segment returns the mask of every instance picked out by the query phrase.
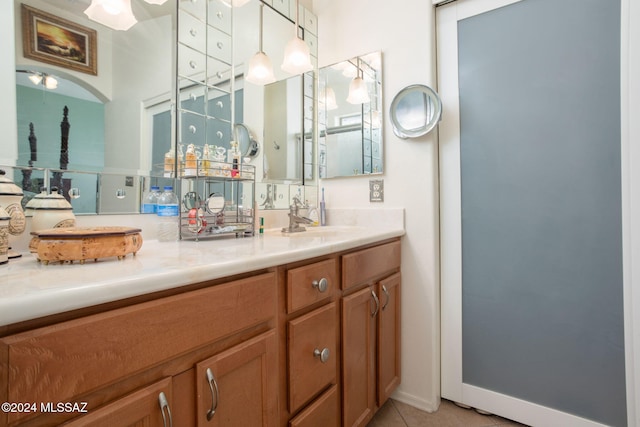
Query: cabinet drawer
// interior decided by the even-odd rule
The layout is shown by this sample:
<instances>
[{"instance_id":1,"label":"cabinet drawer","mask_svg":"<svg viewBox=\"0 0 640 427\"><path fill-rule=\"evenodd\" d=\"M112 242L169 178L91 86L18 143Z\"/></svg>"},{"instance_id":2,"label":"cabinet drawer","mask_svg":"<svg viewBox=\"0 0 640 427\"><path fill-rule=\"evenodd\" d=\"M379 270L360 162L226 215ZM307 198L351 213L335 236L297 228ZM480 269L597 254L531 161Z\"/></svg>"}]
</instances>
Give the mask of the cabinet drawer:
<instances>
[{"instance_id":1,"label":"cabinet drawer","mask_svg":"<svg viewBox=\"0 0 640 427\"><path fill-rule=\"evenodd\" d=\"M334 385L322 395L314 401L298 415L289 422L289 427L336 427L340 426L339 397L337 385Z\"/></svg>"},{"instance_id":2,"label":"cabinet drawer","mask_svg":"<svg viewBox=\"0 0 640 427\"><path fill-rule=\"evenodd\" d=\"M293 320L289 321L288 325L289 407L290 412L294 412L329 385L335 383L337 374L339 356L337 339L338 335L337 324L337 303L333 302Z\"/></svg>"},{"instance_id":3,"label":"cabinet drawer","mask_svg":"<svg viewBox=\"0 0 640 427\"><path fill-rule=\"evenodd\" d=\"M376 278L378 278L385 273L400 268L401 258L401 244L399 240L389 243L345 255L342 258L342 288L347 289L353 286L366 283Z\"/></svg>"},{"instance_id":4,"label":"cabinet drawer","mask_svg":"<svg viewBox=\"0 0 640 427\"><path fill-rule=\"evenodd\" d=\"M337 281L338 277L337 268L337 261L334 259L323 261L293 269L288 270L287 277L287 310L289 313L329 297L337 287Z\"/></svg>"},{"instance_id":5,"label":"cabinet drawer","mask_svg":"<svg viewBox=\"0 0 640 427\"><path fill-rule=\"evenodd\" d=\"M6 378L8 385L7 400L17 402L46 402L71 401L74 397L94 390L209 343L243 330L270 321L276 314L276 273L266 273L260 275L86 317L0 339L0 378ZM27 414L9 414L17 419Z\"/></svg>"}]
</instances>

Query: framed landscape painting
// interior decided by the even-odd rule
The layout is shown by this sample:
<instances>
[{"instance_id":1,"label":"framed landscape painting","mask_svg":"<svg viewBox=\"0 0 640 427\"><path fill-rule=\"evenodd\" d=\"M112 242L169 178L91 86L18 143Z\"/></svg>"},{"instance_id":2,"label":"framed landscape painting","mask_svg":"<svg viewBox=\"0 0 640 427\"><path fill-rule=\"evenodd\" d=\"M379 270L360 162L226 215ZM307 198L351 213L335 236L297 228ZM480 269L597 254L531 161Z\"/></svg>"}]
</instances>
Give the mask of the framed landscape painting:
<instances>
[{"instance_id":1,"label":"framed landscape painting","mask_svg":"<svg viewBox=\"0 0 640 427\"><path fill-rule=\"evenodd\" d=\"M97 75L97 32L91 29L32 7L22 4L22 19L23 53L25 57L39 61L90 74Z\"/></svg>"}]
</instances>

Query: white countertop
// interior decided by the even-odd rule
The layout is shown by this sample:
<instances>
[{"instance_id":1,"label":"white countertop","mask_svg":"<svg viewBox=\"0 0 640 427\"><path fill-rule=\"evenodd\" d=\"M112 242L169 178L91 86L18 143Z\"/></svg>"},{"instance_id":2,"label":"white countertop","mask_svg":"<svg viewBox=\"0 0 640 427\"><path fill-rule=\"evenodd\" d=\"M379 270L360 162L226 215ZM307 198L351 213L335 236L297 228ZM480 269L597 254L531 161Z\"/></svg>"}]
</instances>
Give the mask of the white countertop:
<instances>
[{"instance_id":1,"label":"white countertop","mask_svg":"<svg viewBox=\"0 0 640 427\"><path fill-rule=\"evenodd\" d=\"M333 253L404 235L404 228L395 226L384 227L331 226L327 227L308 228L306 232L284 235L279 229L266 231L264 235L245 238L229 238L202 241L160 242L153 240L146 240L136 256L129 255L124 259L110 258L84 263L45 265L37 262L33 254L28 253L0 267L0 326L80 308L204 281L233 275Z\"/></svg>"}]
</instances>

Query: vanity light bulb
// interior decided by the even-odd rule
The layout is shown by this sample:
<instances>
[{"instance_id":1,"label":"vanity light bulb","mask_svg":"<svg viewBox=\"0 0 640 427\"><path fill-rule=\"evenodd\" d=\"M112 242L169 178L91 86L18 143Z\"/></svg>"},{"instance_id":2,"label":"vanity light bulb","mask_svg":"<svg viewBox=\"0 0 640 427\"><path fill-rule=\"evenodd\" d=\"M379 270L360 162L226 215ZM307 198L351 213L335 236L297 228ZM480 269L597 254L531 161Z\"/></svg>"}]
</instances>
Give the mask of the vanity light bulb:
<instances>
[{"instance_id":1,"label":"vanity light bulb","mask_svg":"<svg viewBox=\"0 0 640 427\"><path fill-rule=\"evenodd\" d=\"M123 10L123 6L121 1L117 0L103 0L102 5L103 10L107 13L111 15L116 15L120 14Z\"/></svg>"},{"instance_id":2,"label":"vanity light bulb","mask_svg":"<svg viewBox=\"0 0 640 427\"><path fill-rule=\"evenodd\" d=\"M47 89L56 89L58 85L58 80L51 76L46 76L44 79L44 84Z\"/></svg>"},{"instance_id":3,"label":"vanity light bulb","mask_svg":"<svg viewBox=\"0 0 640 427\"><path fill-rule=\"evenodd\" d=\"M349 88L349 94L346 102L353 104L359 104L366 103L370 102L370 98L368 92L366 84L361 77L356 77L351 81Z\"/></svg>"},{"instance_id":4,"label":"vanity light bulb","mask_svg":"<svg viewBox=\"0 0 640 427\"><path fill-rule=\"evenodd\" d=\"M285 51L284 60L281 67L285 71L291 74L301 74L312 70L313 66L310 59L310 51L308 46L303 40L296 36L287 45Z\"/></svg>"},{"instance_id":5,"label":"vanity light bulb","mask_svg":"<svg viewBox=\"0 0 640 427\"><path fill-rule=\"evenodd\" d=\"M125 31L132 27L137 21L131 9L131 0L92 0L90 5L84 12L87 17L92 20L115 30L120 30Z\"/></svg>"},{"instance_id":6,"label":"vanity light bulb","mask_svg":"<svg viewBox=\"0 0 640 427\"><path fill-rule=\"evenodd\" d=\"M38 85L42 82L43 76L40 74L33 74L28 77L31 82L36 85Z\"/></svg>"},{"instance_id":7,"label":"vanity light bulb","mask_svg":"<svg viewBox=\"0 0 640 427\"><path fill-rule=\"evenodd\" d=\"M272 83L276 81L271 62L268 56L263 52L257 52L250 61L246 80L251 83L261 85Z\"/></svg>"}]
</instances>

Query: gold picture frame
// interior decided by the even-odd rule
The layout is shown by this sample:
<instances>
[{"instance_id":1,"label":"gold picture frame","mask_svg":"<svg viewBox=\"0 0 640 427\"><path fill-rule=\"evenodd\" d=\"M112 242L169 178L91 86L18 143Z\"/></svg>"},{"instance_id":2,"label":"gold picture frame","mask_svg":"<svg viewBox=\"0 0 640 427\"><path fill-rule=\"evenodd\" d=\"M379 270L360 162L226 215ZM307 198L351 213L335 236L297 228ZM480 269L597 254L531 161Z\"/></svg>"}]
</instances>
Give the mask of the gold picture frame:
<instances>
[{"instance_id":1,"label":"gold picture frame","mask_svg":"<svg viewBox=\"0 0 640 427\"><path fill-rule=\"evenodd\" d=\"M21 9L22 21L23 53L24 57L97 76L97 31L32 7L22 4Z\"/></svg>"}]
</instances>

